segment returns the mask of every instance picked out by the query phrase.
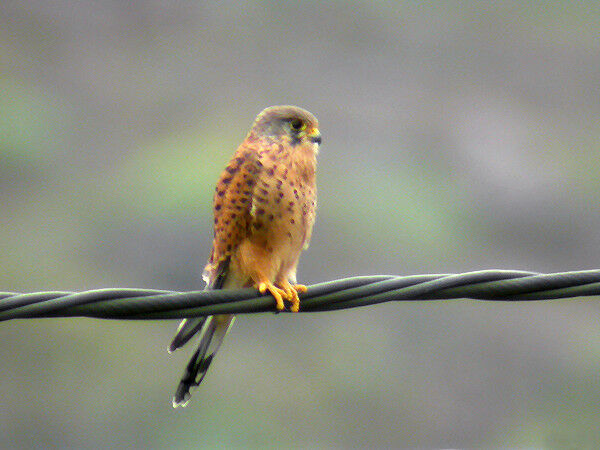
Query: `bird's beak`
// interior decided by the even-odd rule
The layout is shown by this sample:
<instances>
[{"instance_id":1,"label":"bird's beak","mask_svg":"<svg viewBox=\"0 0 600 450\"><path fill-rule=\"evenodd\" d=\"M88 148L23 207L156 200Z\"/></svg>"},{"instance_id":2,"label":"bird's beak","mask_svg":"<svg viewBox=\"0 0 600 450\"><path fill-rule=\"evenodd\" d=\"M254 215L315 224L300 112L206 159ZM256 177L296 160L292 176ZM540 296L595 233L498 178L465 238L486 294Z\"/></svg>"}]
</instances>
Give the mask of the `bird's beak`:
<instances>
[{"instance_id":1,"label":"bird's beak","mask_svg":"<svg viewBox=\"0 0 600 450\"><path fill-rule=\"evenodd\" d=\"M317 128L313 128L308 134L307 132L307 136L311 142L312 142L319 145L321 144L321 136L320 132Z\"/></svg>"}]
</instances>

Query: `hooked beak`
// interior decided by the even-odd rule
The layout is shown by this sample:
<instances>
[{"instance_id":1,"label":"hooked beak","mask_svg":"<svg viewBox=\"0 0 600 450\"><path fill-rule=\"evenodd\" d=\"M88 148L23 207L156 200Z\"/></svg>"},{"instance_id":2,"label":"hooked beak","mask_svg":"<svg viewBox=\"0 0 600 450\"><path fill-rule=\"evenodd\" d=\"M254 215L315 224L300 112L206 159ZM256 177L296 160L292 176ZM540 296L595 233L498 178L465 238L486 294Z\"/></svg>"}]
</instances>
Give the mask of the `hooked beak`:
<instances>
[{"instance_id":1,"label":"hooked beak","mask_svg":"<svg viewBox=\"0 0 600 450\"><path fill-rule=\"evenodd\" d=\"M308 134L307 135L310 141L313 143L320 145L322 140L321 135L318 129L315 128Z\"/></svg>"}]
</instances>

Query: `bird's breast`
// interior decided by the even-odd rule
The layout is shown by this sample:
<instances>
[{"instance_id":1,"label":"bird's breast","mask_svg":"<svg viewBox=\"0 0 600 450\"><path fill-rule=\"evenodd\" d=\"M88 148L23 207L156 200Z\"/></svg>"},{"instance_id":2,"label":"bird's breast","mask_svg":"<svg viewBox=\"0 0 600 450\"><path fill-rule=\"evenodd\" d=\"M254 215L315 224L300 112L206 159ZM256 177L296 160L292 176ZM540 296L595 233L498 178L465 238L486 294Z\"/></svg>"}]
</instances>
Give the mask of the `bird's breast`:
<instances>
[{"instance_id":1,"label":"bird's breast","mask_svg":"<svg viewBox=\"0 0 600 450\"><path fill-rule=\"evenodd\" d=\"M281 259L297 258L303 246L308 231L314 221L314 212L316 205L316 195L314 179L309 179L299 174L290 166L278 164L274 161L265 165L264 169L255 188L251 209L251 214L253 218L252 233L254 240L262 242L267 249L272 251L279 250Z\"/></svg>"}]
</instances>

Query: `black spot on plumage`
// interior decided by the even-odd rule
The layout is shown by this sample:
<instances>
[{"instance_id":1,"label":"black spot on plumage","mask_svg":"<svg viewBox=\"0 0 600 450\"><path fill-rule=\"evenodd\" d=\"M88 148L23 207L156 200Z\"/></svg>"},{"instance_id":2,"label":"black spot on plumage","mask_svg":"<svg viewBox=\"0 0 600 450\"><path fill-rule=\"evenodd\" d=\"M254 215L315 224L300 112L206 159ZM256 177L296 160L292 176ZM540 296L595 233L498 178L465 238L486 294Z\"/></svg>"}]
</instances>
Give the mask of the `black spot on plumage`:
<instances>
[{"instance_id":1,"label":"black spot on plumage","mask_svg":"<svg viewBox=\"0 0 600 450\"><path fill-rule=\"evenodd\" d=\"M259 190L262 195L267 195L269 194L268 190L261 188L259 189L261 190Z\"/></svg>"},{"instance_id":2,"label":"black spot on plumage","mask_svg":"<svg viewBox=\"0 0 600 450\"><path fill-rule=\"evenodd\" d=\"M268 219L269 221L273 221L274 219L274 218L273 214L269 214Z\"/></svg>"},{"instance_id":3,"label":"black spot on plumage","mask_svg":"<svg viewBox=\"0 0 600 450\"><path fill-rule=\"evenodd\" d=\"M273 176L274 174L274 170L273 168L269 168L267 171L267 173L268 175Z\"/></svg>"},{"instance_id":4,"label":"black spot on plumage","mask_svg":"<svg viewBox=\"0 0 600 450\"><path fill-rule=\"evenodd\" d=\"M217 194L219 197L223 197L225 195L225 191L224 190L221 190L217 191Z\"/></svg>"},{"instance_id":5,"label":"black spot on plumage","mask_svg":"<svg viewBox=\"0 0 600 450\"><path fill-rule=\"evenodd\" d=\"M291 224L295 224L295 219L291 218L290 221Z\"/></svg>"},{"instance_id":6,"label":"black spot on plumage","mask_svg":"<svg viewBox=\"0 0 600 450\"><path fill-rule=\"evenodd\" d=\"M237 170L239 168L236 166L228 166L227 165L226 170L228 173L233 175Z\"/></svg>"},{"instance_id":7,"label":"black spot on plumage","mask_svg":"<svg viewBox=\"0 0 600 450\"><path fill-rule=\"evenodd\" d=\"M263 197L257 195L253 198L260 203L267 203L267 199Z\"/></svg>"},{"instance_id":8,"label":"black spot on plumage","mask_svg":"<svg viewBox=\"0 0 600 450\"><path fill-rule=\"evenodd\" d=\"M265 209L263 208L257 208L256 213L259 215L261 215L265 213Z\"/></svg>"},{"instance_id":9,"label":"black spot on plumage","mask_svg":"<svg viewBox=\"0 0 600 450\"><path fill-rule=\"evenodd\" d=\"M221 183L226 185L230 183L232 179L232 177L226 177L221 180Z\"/></svg>"}]
</instances>

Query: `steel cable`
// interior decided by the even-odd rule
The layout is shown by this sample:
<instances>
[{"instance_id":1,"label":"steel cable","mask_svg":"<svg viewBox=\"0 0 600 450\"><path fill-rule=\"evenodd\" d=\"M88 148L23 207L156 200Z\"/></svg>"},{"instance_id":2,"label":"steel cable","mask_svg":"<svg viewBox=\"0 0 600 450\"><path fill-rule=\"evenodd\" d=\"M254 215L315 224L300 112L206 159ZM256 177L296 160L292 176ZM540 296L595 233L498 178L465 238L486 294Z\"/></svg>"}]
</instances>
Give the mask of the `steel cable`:
<instances>
[{"instance_id":1,"label":"steel cable","mask_svg":"<svg viewBox=\"0 0 600 450\"><path fill-rule=\"evenodd\" d=\"M501 270L486 270L459 274L443 274L400 276L383 275L375 276L362 276L331 281L310 286L305 294L301 295L301 312L327 311L364 306L392 301L420 301L466 299L493 301L531 301L600 295L600 270L594 270L541 274L532 272ZM223 313L241 314L246 313L275 312L274 302L270 294L261 295L255 289L248 289L181 292L146 289L101 289L82 292L65 292L61 291L26 293L0 292L0 321L29 318L68 317L89 317L109 319L144 320L172 319Z\"/></svg>"}]
</instances>

